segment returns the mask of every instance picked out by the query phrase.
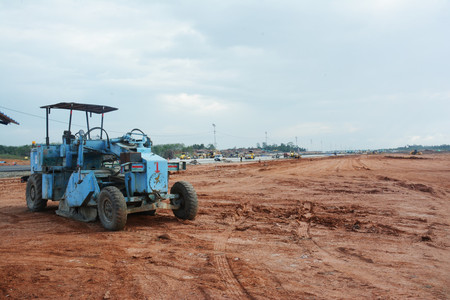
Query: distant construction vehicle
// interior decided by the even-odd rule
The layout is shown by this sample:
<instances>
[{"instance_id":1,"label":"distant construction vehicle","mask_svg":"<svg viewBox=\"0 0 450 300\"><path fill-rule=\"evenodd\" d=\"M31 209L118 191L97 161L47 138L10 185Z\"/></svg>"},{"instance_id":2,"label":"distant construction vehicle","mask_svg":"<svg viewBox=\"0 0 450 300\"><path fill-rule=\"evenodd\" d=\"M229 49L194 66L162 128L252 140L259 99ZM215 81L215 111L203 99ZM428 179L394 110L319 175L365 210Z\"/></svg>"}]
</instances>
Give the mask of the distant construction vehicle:
<instances>
[{"instance_id":1,"label":"distant construction vehicle","mask_svg":"<svg viewBox=\"0 0 450 300\"><path fill-rule=\"evenodd\" d=\"M411 150L410 155L422 155L422 152L421 152L416 149L412 151Z\"/></svg>"},{"instance_id":2,"label":"distant construction vehicle","mask_svg":"<svg viewBox=\"0 0 450 300\"><path fill-rule=\"evenodd\" d=\"M191 158L188 154L187 154L183 152L180 156L179 158L182 160L192 159Z\"/></svg>"},{"instance_id":3,"label":"distant construction vehicle","mask_svg":"<svg viewBox=\"0 0 450 300\"><path fill-rule=\"evenodd\" d=\"M254 159L255 157L255 155L252 150L248 150L250 151L244 155L245 159Z\"/></svg>"},{"instance_id":4,"label":"distant construction vehicle","mask_svg":"<svg viewBox=\"0 0 450 300\"><path fill-rule=\"evenodd\" d=\"M291 150L289 157L290 155L290 158L300 159L301 157L299 153L292 151Z\"/></svg>"}]
</instances>

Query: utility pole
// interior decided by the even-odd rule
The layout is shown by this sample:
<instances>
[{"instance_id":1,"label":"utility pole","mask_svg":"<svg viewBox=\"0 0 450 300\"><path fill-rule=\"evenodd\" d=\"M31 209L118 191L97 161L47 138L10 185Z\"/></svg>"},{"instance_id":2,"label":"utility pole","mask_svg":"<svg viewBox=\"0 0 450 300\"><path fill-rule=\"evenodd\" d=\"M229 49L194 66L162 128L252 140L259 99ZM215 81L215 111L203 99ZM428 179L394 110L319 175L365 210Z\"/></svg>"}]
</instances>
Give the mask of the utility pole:
<instances>
[{"instance_id":1,"label":"utility pole","mask_svg":"<svg viewBox=\"0 0 450 300\"><path fill-rule=\"evenodd\" d=\"M215 149L217 149L216 136L216 125L214 123L212 124L214 131L214 145Z\"/></svg>"},{"instance_id":2,"label":"utility pole","mask_svg":"<svg viewBox=\"0 0 450 300\"><path fill-rule=\"evenodd\" d=\"M297 153L301 152L299 151L298 140L297 136L295 137L296 141Z\"/></svg>"},{"instance_id":3,"label":"utility pole","mask_svg":"<svg viewBox=\"0 0 450 300\"><path fill-rule=\"evenodd\" d=\"M267 131L265 131L265 142L267 148Z\"/></svg>"}]
</instances>

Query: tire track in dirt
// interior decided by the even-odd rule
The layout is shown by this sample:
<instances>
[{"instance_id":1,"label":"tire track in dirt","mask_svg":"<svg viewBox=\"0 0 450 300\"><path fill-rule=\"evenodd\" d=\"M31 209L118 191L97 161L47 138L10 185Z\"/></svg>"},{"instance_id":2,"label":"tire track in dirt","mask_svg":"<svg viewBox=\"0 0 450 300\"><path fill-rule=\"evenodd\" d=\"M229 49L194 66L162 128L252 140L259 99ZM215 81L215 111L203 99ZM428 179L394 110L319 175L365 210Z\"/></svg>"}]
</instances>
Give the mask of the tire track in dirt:
<instances>
[{"instance_id":1,"label":"tire track in dirt","mask_svg":"<svg viewBox=\"0 0 450 300\"><path fill-rule=\"evenodd\" d=\"M365 266L364 263L369 264L375 263L371 259L354 252L352 249L342 248L337 248L339 255L326 249L321 246L310 232L311 224L311 218L307 218L306 220L302 221L297 220L298 225L297 234L300 238L308 240L311 242L310 247L311 252L315 252L319 256L321 261L331 266L336 270L345 275L346 278L365 288L372 290L377 290L383 293L386 293L390 291L386 287L385 281L392 282L392 278L386 277L379 273L374 272L370 266ZM314 217L314 207L312 203L304 202L304 208L307 212L309 209L309 216ZM347 259L355 258L361 261L358 265L356 272L355 270L355 262ZM361 270L363 270L364 277L361 277ZM398 285L402 285L402 282L398 282ZM340 256L344 255L344 257L338 257Z\"/></svg>"},{"instance_id":2,"label":"tire track in dirt","mask_svg":"<svg viewBox=\"0 0 450 300\"><path fill-rule=\"evenodd\" d=\"M0 212L0 216L1 215L3 216L1 221L0 222L10 222L14 221L15 222L20 220L20 217L18 215L10 213Z\"/></svg>"},{"instance_id":3,"label":"tire track in dirt","mask_svg":"<svg viewBox=\"0 0 450 300\"><path fill-rule=\"evenodd\" d=\"M249 299L248 294L245 290L232 271L226 255L226 244L233 231L236 227L233 223L230 227L220 234L214 244L214 250L215 252L214 259L217 269L227 288L226 293L234 299Z\"/></svg>"},{"instance_id":4,"label":"tire track in dirt","mask_svg":"<svg viewBox=\"0 0 450 300\"><path fill-rule=\"evenodd\" d=\"M361 157L355 157L357 158L352 158L351 161L352 168L357 171L362 170L370 170L370 168L365 164L361 161Z\"/></svg>"},{"instance_id":5,"label":"tire track in dirt","mask_svg":"<svg viewBox=\"0 0 450 300\"><path fill-rule=\"evenodd\" d=\"M333 165L330 165L330 168L333 173L340 173L344 169L345 171L345 164L349 162L346 159L345 161L341 159L336 159Z\"/></svg>"},{"instance_id":6,"label":"tire track in dirt","mask_svg":"<svg viewBox=\"0 0 450 300\"><path fill-rule=\"evenodd\" d=\"M298 225L297 230L297 234L299 238L309 240L312 244L310 247L311 252L316 252L320 257L323 262L327 263L335 269L347 275L349 279L356 281L355 278L364 286L370 288L376 288L385 291L382 283L378 284L372 284L378 281L380 277L372 273L371 269L363 266L358 266L358 268L365 270L365 278L361 278L354 270L354 265L349 261L344 258L341 258L332 252L327 250L320 246L310 232L312 218L315 214L314 209L314 203L308 201L303 203L303 208L305 220L297 220ZM367 263L374 263L371 260L347 251L340 251L340 253L346 255L346 257L355 257Z\"/></svg>"},{"instance_id":7,"label":"tire track in dirt","mask_svg":"<svg viewBox=\"0 0 450 300\"><path fill-rule=\"evenodd\" d=\"M360 266L358 267L366 270L366 278L363 278L353 271L354 265L342 258L337 257L334 253L324 249L321 247L310 233L310 222L298 221L299 225L297 232L300 237L305 237L312 242L311 251L319 254L321 261L328 264L340 272L347 275L346 277L349 279L354 280L355 277L362 285L368 288L376 288L385 291L381 286L377 286L371 283L378 281L379 277L377 275L373 276L369 273L371 272L370 268L364 268Z\"/></svg>"},{"instance_id":8,"label":"tire track in dirt","mask_svg":"<svg viewBox=\"0 0 450 300\"><path fill-rule=\"evenodd\" d=\"M335 269L344 274L346 278L367 289L375 289L383 293L389 293L389 289L386 288L388 281L392 286L394 278L384 277L384 273L375 273L372 267L365 267L363 264L359 263L355 272L355 264L348 258L355 258L365 263L373 264L373 261L369 258L361 256L350 251L343 251L347 249L337 249L341 255L345 255L343 259L334 253L325 249L317 243L314 237L310 235L310 239L315 246L314 248L321 257L320 259L331 266ZM400 286L404 284L401 281L396 283ZM363 272L364 277L360 276Z\"/></svg>"}]
</instances>

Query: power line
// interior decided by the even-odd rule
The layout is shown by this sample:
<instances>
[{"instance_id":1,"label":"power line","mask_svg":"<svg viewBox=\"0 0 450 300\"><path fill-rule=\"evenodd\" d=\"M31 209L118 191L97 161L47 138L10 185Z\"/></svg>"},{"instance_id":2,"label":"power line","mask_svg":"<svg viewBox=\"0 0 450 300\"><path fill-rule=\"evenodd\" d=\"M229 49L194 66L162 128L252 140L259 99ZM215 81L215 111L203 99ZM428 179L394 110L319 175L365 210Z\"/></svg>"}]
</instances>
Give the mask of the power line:
<instances>
[{"instance_id":1,"label":"power line","mask_svg":"<svg viewBox=\"0 0 450 300\"><path fill-rule=\"evenodd\" d=\"M26 115L36 117L41 119L45 119L47 118L37 115L28 113L13 109L5 107L0 105L0 108L6 109L12 111ZM68 122L58 121L60 120L50 119L49 117L49 120L60 123L64 124L68 124ZM74 124L74 125L79 126L81 125Z\"/></svg>"},{"instance_id":2,"label":"power line","mask_svg":"<svg viewBox=\"0 0 450 300\"><path fill-rule=\"evenodd\" d=\"M173 134L159 135L153 134L150 136L155 137L188 137L201 136L205 136L209 134L211 132L199 132L201 133L189 134ZM45 117L25 112L14 109L13 109L0 105L0 109L1 108L15 112L34 117L42 119L47 119ZM57 120L50 118L49 117L49 121L56 122L62 124L68 125L70 123L63 121ZM108 130L108 132L122 134L126 133L126 131L120 131ZM79 127L83 127L86 125L82 125L73 123L71 124Z\"/></svg>"},{"instance_id":3,"label":"power line","mask_svg":"<svg viewBox=\"0 0 450 300\"><path fill-rule=\"evenodd\" d=\"M275 141L268 137L265 131L265 137L257 137L253 136L252 137L238 136L226 133L221 131L217 131L215 124L213 124L214 130L214 143L216 146L216 133L221 135L230 137L238 139L251 140L262 140L265 138L266 142L270 141L275 142ZM210 134L210 130L206 132L202 132L191 134L149 134L149 136L159 138L175 138L182 137L180 138L187 137L206 137ZM0 109L1 108L22 114L45 120L46 118L42 116L37 115L10 108L0 105ZM68 122L66 122L49 118L49 122L50 121L58 123L68 125ZM120 131L108 130L108 132L120 134L125 134L127 131ZM72 125L83 127L86 125L74 124Z\"/></svg>"},{"instance_id":4,"label":"power line","mask_svg":"<svg viewBox=\"0 0 450 300\"><path fill-rule=\"evenodd\" d=\"M5 107L0 105L1 108L5 109L19 113L30 116L42 119L46 119L45 117L21 111ZM56 122L62 124L68 125L70 123L63 121L58 120L50 118L49 117L49 121ZM125 132L112 131L114 130L107 130L110 132L123 134ZM83 127L86 125L83 125L73 123L71 124L77 126L81 127Z\"/></svg>"},{"instance_id":5,"label":"power line","mask_svg":"<svg viewBox=\"0 0 450 300\"><path fill-rule=\"evenodd\" d=\"M191 134L171 134L163 135L151 134L151 136L158 137L206 137L211 133L209 132L199 132L201 133Z\"/></svg>"}]
</instances>

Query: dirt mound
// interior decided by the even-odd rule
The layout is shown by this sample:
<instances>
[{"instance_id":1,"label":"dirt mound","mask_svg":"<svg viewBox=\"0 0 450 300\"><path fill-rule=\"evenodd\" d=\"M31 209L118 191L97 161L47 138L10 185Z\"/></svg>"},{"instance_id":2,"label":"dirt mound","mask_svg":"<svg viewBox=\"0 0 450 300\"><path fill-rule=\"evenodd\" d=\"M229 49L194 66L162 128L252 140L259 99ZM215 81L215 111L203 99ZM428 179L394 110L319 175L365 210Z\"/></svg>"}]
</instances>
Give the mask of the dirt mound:
<instances>
[{"instance_id":1,"label":"dirt mound","mask_svg":"<svg viewBox=\"0 0 450 300\"><path fill-rule=\"evenodd\" d=\"M396 159L427 159L427 158L419 156L393 156L388 155L384 156L385 158Z\"/></svg>"},{"instance_id":2,"label":"dirt mound","mask_svg":"<svg viewBox=\"0 0 450 300\"><path fill-rule=\"evenodd\" d=\"M435 192L433 188L424 184L416 183L412 183L398 182L397 185L402 187L410 189L415 191L419 191L427 193L435 194Z\"/></svg>"}]
</instances>

